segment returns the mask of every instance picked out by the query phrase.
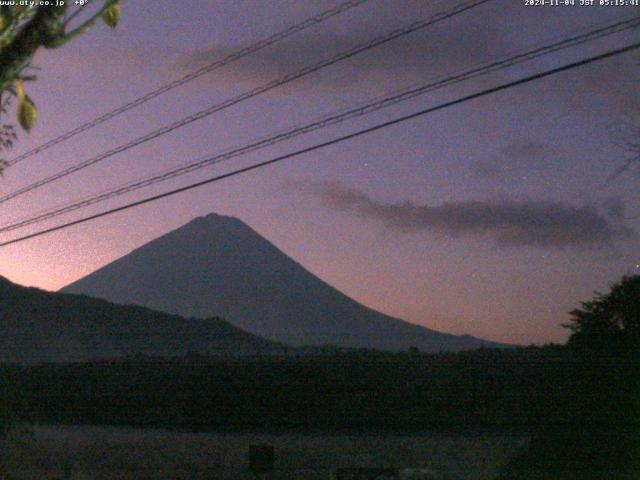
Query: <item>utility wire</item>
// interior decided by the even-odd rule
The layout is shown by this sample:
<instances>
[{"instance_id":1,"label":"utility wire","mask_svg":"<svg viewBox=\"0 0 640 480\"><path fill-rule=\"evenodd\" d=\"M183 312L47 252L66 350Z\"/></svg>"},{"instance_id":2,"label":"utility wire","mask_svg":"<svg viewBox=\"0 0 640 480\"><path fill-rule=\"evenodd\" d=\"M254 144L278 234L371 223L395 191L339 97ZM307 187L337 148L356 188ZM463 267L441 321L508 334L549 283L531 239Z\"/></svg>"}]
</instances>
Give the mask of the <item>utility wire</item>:
<instances>
[{"instance_id":1,"label":"utility wire","mask_svg":"<svg viewBox=\"0 0 640 480\"><path fill-rule=\"evenodd\" d=\"M250 144L235 148L226 152L178 167L116 188L75 202L64 206L53 209L0 226L0 232L7 232L65 214L163 181L267 147L288 139L376 111L432 91L525 62L571 47L636 27L640 22L639 18L632 19L627 19L540 47L533 48L464 72L451 75L439 80L401 91L392 95L388 95L350 109L262 139Z\"/></svg>"},{"instance_id":2,"label":"utility wire","mask_svg":"<svg viewBox=\"0 0 640 480\"><path fill-rule=\"evenodd\" d=\"M14 239L0 243L0 247L10 245L47 234L145 204L149 203L206 185L267 166L314 151L318 150L398 124L422 116L479 98L567 71L632 51L640 48L640 42L593 56L536 74L528 76L490 88L410 114L403 116L342 136L246 167L242 168L182 187L156 195L60 225L42 230Z\"/></svg>"},{"instance_id":3,"label":"utility wire","mask_svg":"<svg viewBox=\"0 0 640 480\"><path fill-rule=\"evenodd\" d=\"M8 162L8 166L14 165L28 158L44 151L79 134L143 104L161 95L213 71L274 44L286 38L367 2L368 0L350 0L307 19L300 23L279 32L269 37L228 55L222 59L206 65L199 69L185 75L107 113L62 134L16 157Z\"/></svg>"},{"instance_id":4,"label":"utility wire","mask_svg":"<svg viewBox=\"0 0 640 480\"><path fill-rule=\"evenodd\" d=\"M425 20L415 22L406 27L397 29L363 44L359 45L313 65L305 67L298 71L284 76L219 104L215 105L161 128L141 137L77 164L1 197L0 204L5 202L102 161L117 154L164 135L170 132L251 98L322 69L358 54L430 26L493 0L474 0L465 2L449 10L434 15Z\"/></svg>"}]
</instances>

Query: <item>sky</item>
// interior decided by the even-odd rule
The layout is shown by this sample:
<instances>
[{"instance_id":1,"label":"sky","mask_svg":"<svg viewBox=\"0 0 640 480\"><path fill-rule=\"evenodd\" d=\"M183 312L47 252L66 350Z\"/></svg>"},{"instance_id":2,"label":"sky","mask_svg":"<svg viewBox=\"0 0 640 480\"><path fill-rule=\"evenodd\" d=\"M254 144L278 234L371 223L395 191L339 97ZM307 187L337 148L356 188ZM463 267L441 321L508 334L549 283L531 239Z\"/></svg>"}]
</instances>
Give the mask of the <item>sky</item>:
<instances>
[{"instance_id":1,"label":"sky","mask_svg":"<svg viewBox=\"0 0 640 480\"><path fill-rule=\"evenodd\" d=\"M0 274L19 284L55 291L159 236L211 211L238 217L316 275L363 304L393 316L442 331L522 344L566 342L568 312L626 274L640 273L640 167L634 166L634 126L640 122L640 54L633 52L452 107L236 177L48 235L0 248ZM182 164L210 156L385 95L638 14L639 7L556 6L528 6L517 0L496 0L258 96L0 205L3 225ZM14 149L5 155L8 160L48 140L190 72L340 3L336 1L265 0L141 0L123 3L121 22L115 31L101 24L62 49L41 51L34 58L38 79L26 86L38 109L38 124L30 134L22 132ZM452 1L372 0L268 48L193 81L6 170L0 182L1 196L189 115L395 29L453 7ZM499 84L640 40L638 28L411 99L406 102L26 228L0 234L3 241L306 147ZM611 175L630 161L632 166L618 176Z\"/></svg>"}]
</instances>

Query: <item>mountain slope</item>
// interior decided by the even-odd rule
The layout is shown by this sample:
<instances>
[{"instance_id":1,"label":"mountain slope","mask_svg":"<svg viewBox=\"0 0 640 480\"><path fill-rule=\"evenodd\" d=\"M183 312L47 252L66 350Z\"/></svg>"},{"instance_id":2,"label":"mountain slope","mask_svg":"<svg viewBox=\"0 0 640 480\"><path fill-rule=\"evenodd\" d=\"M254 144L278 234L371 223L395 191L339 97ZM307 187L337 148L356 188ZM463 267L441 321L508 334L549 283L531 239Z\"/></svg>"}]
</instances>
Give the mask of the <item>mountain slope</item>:
<instances>
[{"instance_id":1,"label":"mountain slope","mask_svg":"<svg viewBox=\"0 0 640 480\"><path fill-rule=\"evenodd\" d=\"M122 304L138 304L174 314L196 317L220 316L247 331L271 339L295 345L333 344L341 346L404 350L413 345L425 351L457 350L500 345L470 337L444 334L381 314L356 302L310 273L241 221L231 217L210 214L193 220L180 228L158 238L64 288L63 292L82 293Z\"/></svg>"},{"instance_id":2,"label":"mountain slope","mask_svg":"<svg viewBox=\"0 0 640 480\"><path fill-rule=\"evenodd\" d=\"M48 292L33 288L21 287L0 276L0 362L32 363L37 362L66 362L105 358L114 358L137 354L169 356L184 355L189 353L230 355L281 352L281 346L245 332L218 318L211 318L206 320L188 319L151 310L145 307L116 305L105 301L84 296Z\"/></svg>"}]
</instances>

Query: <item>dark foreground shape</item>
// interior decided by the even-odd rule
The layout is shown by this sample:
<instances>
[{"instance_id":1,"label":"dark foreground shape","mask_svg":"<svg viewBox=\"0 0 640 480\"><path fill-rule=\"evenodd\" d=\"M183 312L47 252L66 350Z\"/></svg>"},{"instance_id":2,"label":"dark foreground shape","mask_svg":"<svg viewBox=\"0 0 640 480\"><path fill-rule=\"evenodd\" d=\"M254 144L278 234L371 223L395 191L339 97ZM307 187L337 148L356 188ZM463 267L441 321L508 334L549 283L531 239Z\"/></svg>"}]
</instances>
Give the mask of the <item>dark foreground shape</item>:
<instances>
[{"instance_id":1,"label":"dark foreground shape","mask_svg":"<svg viewBox=\"0 0 640 480\"><path fill-rule=\"evenodd\" d=\"M547 427L534 435L527 449L512 459L504 468L501 480L636 480L640 478L640 357L636 354L630 355L583 352L575 357L578 362L562 389L563 400L556 408L547 410L547 417L556 425Z\"/></svg>"},{"instance_id":2,"label":"dark foreground shape","mask_svg":"<svg viewBox=\"0 0 640 480\"><path fill-rule=\"evenodd\" d=\"M274 472L275 468L275 460L274 447L270 445L251 445L249 449L249 469L253 475L268 474Z\"/></svg>"},{"instance_id":3,"label":"dark foreground shape","mask_svg":"<svg viewBox=\"0 0 640 480\"><path fill-rule=\"evenodd\" d=\"M498 480L637 480L640 476L640 432L632 428L628 430L612 429L589 429L586 425L581 428L576 426L559 432L549 432L535 436L527 449L508 463Z\"/></svg>"},{"instance_id":4,"label":"dark foreground shape","mask_svg":"<svg viewBox=\"0 0 640 480\"><path fill-rule=\"evenodd\" d=\"M249 355L279 353L284 351L284 346L252 335L219 318L197 319L180 317L132 305L118 305L85 296L56 293L19 286L0 276L0 363L32 364L42 362L72 362L102 359L121 359L132 356L161 356L168 357L190 355Z\"/></svg>"},{"instance_id":5,"label":"dark foreground shape","mask_svg":"<svg viewBox=\"0 0 640 480\"><path fill-rule=\"evenodd\" d=\"M398 470L393 468L371 468L351 467L337 468L337 480L397 480L399 476Z\"/></svg>"}]
</instances>

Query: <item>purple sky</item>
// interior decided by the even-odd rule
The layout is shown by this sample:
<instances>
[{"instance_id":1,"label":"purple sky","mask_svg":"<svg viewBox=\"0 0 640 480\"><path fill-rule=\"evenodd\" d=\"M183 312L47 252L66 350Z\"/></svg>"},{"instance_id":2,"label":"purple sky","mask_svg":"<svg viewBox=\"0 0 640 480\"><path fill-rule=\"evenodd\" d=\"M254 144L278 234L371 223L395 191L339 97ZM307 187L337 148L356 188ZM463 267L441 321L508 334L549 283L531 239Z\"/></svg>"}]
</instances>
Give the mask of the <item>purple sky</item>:
<instances>
[{"instance_id":1,"label":"purple sky","mask_svg":"<svg viewBox=\"0 0 640 480\"><path fill-rule=\"evenodd\" d=\"M632 53L464 104L270 167L54 234L0 249L0 274L22 284L55 290L200 215L215 212L239 217L312 272L360 302L388 314L443 331L470 334L499 341L534 343L566 340L567 332L559 327L571 309L624 274L640 272L640 172L636 167L608 183L604 180L629 158L621 124L638 113L640 57ZM537 46L639 11L630 7L525 7L521 1L496 0L451 20L351 59L118 155L88 169L1 205L3 224L244 143L367 100L533 46ZM38 108L39 122L32 134L22 134L10 158L199 67L339 3L335 1L278 0L260 1L125 1L122 20L115 33L102 24L61 50L38 53L39 81L27 87ZM162 126L387 31L454 6L452 1L373 0L266 50L195 81L9 169L0 181L2 195ZM5 240L281 154L531 73L639 40L639 28L603 40L417 98L395 107L151 187L51 221L0 236Z\"/></svg>"}]
</instances>

